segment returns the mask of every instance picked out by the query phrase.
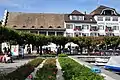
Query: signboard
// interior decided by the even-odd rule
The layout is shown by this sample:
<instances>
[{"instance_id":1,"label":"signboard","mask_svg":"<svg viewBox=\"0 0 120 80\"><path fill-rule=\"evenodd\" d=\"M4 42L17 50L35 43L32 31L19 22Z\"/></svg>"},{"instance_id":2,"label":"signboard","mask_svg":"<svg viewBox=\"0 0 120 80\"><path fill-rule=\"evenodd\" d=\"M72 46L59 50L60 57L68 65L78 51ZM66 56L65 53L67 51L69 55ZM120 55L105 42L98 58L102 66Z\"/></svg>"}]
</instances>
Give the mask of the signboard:
<instances>
[{"instance_id":1,"label":"signboard","mask_svg":"<svg viewBox=\"0 0 120 80\"><path fill-rule=\"evenodd\" d=\"M17 50L19 50L19 46L17 45L11 45L11 50L12 56L18 56L19 55L19 51Z\"/></svg>"},{"instance_id":2,"label":"signboard","mask_svg":"<svg viewBox=\"0 0 120 80\"><path fill-rule=\"evenodd\" d=\"M119 23L115 23L109 22L110 23L106 22L99 22L98 25L119 25Z\"/></svg>"},{"instance_id":3,"label":"signboard","mask_svg":"<svg viewBox=\"0 0 120 80\"><path fill-rule=\"evenodd\" d=\"M8 43L7 42L4 42L4 44L3 42L1 46L2 50L3 54L4 53L4 49L6 46L6 48L10 47Z\"/></svg>"}]
</instances>

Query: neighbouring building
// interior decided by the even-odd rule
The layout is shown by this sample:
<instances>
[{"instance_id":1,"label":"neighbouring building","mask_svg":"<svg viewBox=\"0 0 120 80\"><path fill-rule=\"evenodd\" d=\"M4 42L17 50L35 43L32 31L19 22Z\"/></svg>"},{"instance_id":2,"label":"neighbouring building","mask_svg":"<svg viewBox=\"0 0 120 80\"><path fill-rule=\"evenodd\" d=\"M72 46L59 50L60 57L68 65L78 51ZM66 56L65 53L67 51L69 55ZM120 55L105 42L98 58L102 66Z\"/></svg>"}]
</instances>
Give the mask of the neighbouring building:
<instances>
[{"instance_id":1,"label":"neighbouring building","mask_svg":"<svg viewBox=\"0 0 120 80\"><path fill-rule=\"evenodd\" d=\"M106 36L104 35L109 36L120 36L120 14L118 14L116 10L113 8L108 7L104 6L101 6L99 7L90 13L92 16L93 14L94 19L97 21L97 25L99 29L98 30L99 35L103 35Z\"/></svg>"},{"instance_id":2,"label":"neighbouring building","mask_svg":"<svg viewBox=\"0 0 120 80\"><path fill-rule=\"evenodd\" d=\"M80 36L98 36L97 31L97 23L94 18L93 15L87 14L86 13L84 14L76 10L75 10L70 14L65 14L65 21L64 25L66 29L66 30L65 34L66 32L65 36L73 36L71 37L77 36L75 37Z\"/></svg>"},{"instance_id":3,"label":"neighbouring building","mask_svg":"<svg viewBox=\"0 0 120 80\"><path fill-rule=\"evenodd\" d=\"M6 10L5 9L4 17L2 25L6 27L12 28L17 30L28 31L32 33L47 35L64 35L64 33L66 29L64 27L64 14L60 14L44 13L29 13L13 12L9 12Z\"/></svg>"},{"instance_id":4,"label":"neighbouring building","mask_svg":"<svg viewBox=\"0 0 120 80\"><path fill-rule=\"evenodd\" d=\"M5 11L2 24L3 26L13 28L17 30L29 31L29 32L38 34L51 35L56 35L54 36L61 35L74 37L81 36L120 36L120 14L113 8L108 7L104 6L100 6L96 8L98 9L93 10L90 14L88 14L85 12L83 13L76 10L69 14L64 14L40 13L31 13L13 12L8 12L6 9Z\"/></svg>"}]
</instances>

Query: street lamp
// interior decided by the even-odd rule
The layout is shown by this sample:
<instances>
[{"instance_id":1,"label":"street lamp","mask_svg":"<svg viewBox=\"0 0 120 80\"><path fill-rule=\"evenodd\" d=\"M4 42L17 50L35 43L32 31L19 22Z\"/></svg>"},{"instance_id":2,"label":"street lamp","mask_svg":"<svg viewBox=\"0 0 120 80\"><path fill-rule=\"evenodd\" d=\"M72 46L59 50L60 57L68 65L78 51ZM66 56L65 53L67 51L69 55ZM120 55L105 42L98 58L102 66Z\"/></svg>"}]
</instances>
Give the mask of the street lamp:
<instances>
[{"instance_id":1,"label":"street lamp","mask_svg":"<svg viewBox=\"0 0 120 80\"><path fill-rule=\"evenodd\" d=\"M70 55L71 53L71 41L70 44L68 47L70 51Z\"/></svg>"}]
</instances>

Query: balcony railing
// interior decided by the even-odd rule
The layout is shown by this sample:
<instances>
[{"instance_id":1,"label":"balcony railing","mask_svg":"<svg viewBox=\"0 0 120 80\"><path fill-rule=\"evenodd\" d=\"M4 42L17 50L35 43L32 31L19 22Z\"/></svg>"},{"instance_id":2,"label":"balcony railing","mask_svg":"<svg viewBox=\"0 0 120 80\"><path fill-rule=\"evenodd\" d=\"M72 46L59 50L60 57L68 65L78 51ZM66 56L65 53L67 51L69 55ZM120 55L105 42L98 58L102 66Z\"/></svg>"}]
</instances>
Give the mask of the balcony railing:
<instances>
[{"instance_id":1,"label":"balcony railing","mask_svg":"<svg viewBox=\"0 0 120 80\"><path fill-rule=\"evenodd\" d=\"M91 28L90 31L98 31L98 28Z\"/></svg>"},{"instance_id":2,"label":"balcony railing","mask_svg":"<svg viewBox=\"0 0 120 80\"><path fill-rule=\"evenodd\" d=\"M113 31L113 29L110 29L106 28L105 30L106 32L111 31Z\"/></svg>"},{"instance_id":3,"label":"balcony railing","mask_svg":"<svg viewBox=\"0 0 120 80\"><path fill-rule=\"evenodd\" d=\"M81 31L83 29L78 28L74 28L74 31Z\"/></svg>"}]
</instances>

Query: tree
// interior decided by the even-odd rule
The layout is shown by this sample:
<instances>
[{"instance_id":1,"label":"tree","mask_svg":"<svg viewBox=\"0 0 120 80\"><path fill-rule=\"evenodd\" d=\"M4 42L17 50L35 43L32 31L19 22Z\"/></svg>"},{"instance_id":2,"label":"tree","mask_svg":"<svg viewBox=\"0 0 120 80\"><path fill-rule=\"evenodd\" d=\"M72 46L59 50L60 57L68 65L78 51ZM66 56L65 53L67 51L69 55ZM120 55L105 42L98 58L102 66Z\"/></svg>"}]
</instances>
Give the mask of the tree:
<instances>
[{"instance_id":1,"label":"tree","mask_svg":"<svg viewBox=\"0 0 120 80\"><path fill-rule=\"evenodd\" d=\"M68 41L69 37L59 36L51 36L51 42L55 43L55 44L60 46L60 54L61 52L61 48L64 49L66 43L68 43Z\"/></svg>"},{"instance_id":2,"label":"tree","mask_svg":"<svg viewBox=\"0 0 120 80\"><path fill-rule=\"evenodd\" d=\"M114 47L114 50L120 43L120 38L115 36L113 37L106 37L105 40L106 44L112 46L110 47Z\"/></svg>"},{"instance_id":3,"label":"tree","mask_svg":"<svg viewBox=\"0 0 120 80\"><path fill-rule=\"evenodd\" d=\"M84 37L76 37L72 38L72 41L71 42L75 43L76 45L77 43L80 49L80 50L81 55L83 51L83 47L85 47L85 43L84 40L85 42Z\"/></svg>"},{"instance_id":4,"label":"tree","mask_svg":"<svg viewBox=\"0 0 120 80\"><path fill-rule=\"evenodd\" d=\"M92 45L91 42L92 44L92 39L89 37L84 37L84 39L85 45L88 51L88 56L90 54L90 50Z\"/></svg>"},{"instance_id":5,"label":"tree","mask_svg":"<svg viewBox=\"0 0 120 80\"><path fill-rule=\"evenodd\" d=\"M102 46L104 42L104 37L90 37L92 41L91 44L92 50L97 49L95 48L100 47L100 44Z\"/></svg>"},{"instance_id":6,"label":"tree","mask_svg":"<svg viewBox=\"0 0 120 80\"><path fill-rule=\"evenodd\" d=\"M43 45L47 45L48 43L48 37L44 35L39 35L35 34L34 41L35 41L34 44L39 47L38 48L38 50L40 45L40 55L42 55L42 47Z\"/></svg>"},{"instance_id":7,"label":"tree","mask_svg":"<svg viewBox=\"0 0 120 80\"><path fill-rule=\"evenodd\" d=\"M0 22L0 27L2 24L2 19Z\"/></svg>"}]
</instances>

